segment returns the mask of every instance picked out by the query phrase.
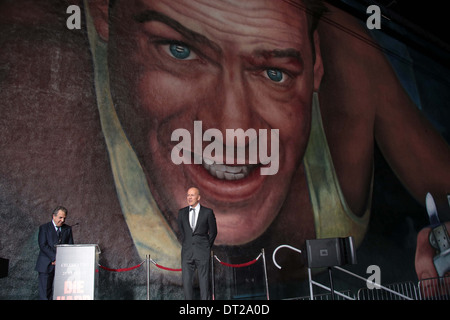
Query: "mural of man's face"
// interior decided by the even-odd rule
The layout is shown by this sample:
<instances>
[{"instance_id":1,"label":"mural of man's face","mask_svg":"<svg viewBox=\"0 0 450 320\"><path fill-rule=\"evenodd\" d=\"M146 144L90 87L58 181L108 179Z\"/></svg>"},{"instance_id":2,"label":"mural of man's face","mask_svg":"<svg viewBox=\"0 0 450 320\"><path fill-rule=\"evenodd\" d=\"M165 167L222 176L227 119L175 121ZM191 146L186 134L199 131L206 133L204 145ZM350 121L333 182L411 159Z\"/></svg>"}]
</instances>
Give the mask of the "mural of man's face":
<instances>
[{"instance_id":1,"label":"mural of man's face","mask_svg":"<svg viewBox=\"0 0 450 320\"><path fill-rule=\"evenodd\" d=\"M293 174L301 162L309 135L312 92L319 87L322 70L317 37L315 42L317 58L314 63L311 37L308 32L305 11L281 1L154 0L119 1L113 6L109 20L108 59L113 99L122 124L146 171L152 192L161 209L172 224L178 209L186 205L185 188L195 184L202 192L202 204L215 210L219 232L215 243L235 245L249 242L262 234L277 215L287 195ZM203 157L203 164L174 164L171 160L171 152L178 141L171 141L172 131L181 128L187 129L194 138L194 121L201 121L203 130L218 129L225 138L227 129L267 129L268 134L273 129L279 129L279 171L273 175L261 175L261 160L255 165L249 162L249 141L235 147L246 149L245 163L226 166L215 165ZM211 142L203 141L202 150ZM230 164L224 153L224 162ZM224 139L223 144L231 144Z\"/></svg>"}]
</instances>

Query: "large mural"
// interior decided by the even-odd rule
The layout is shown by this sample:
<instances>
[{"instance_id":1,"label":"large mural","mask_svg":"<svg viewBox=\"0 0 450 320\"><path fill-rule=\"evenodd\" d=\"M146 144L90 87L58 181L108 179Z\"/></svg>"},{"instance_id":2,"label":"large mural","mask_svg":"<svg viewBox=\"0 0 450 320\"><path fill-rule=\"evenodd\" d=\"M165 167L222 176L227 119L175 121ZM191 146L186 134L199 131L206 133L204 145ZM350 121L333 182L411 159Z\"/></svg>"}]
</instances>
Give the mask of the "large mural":
<instances>
[{"instance_id":1,"label":"large mural","mask_svg":"<svg viewBox=\"0 0 450 320\"><path fill-rule=\"evenodd\" d=\"M0 257L10 259L8 276L0 280L0 299L37 299L37 273L33 270L38 255L37 233L40 225L51 220L51 211L59 204L69 209L67 223L73 226L74 243L100 245L99 299L145 299L147 292L146 273L141 262L151 256L150 298L155 299L182 299L179 231L176 223L178 210L187 205L186 192L191 185L199 188L202 204L215 210L218 232L213 251L215 298L219 299L265 296L265 270L271 299L293 298L308 294L306 254L281 249L277 255L278 269L271 260L274 250L284 243L305 252L306 239L353 237L359 263L348 267L365 277L368 265L378 265L383 283L417 281L438 276L432 260L436 253L429 240L430 224L425 206L426 193L433 195L441 223L450 220L448 195L450 191L449 106L450 97L448 51L394 21L386 20L357 1L324 2L312 0L258 1L129 0L47 1L0 1L0 129ZM336 286L355 288L366 286L337 277ZM261 251L265 254L266 271L259 260Z\"/></svg>"}]
</instances>

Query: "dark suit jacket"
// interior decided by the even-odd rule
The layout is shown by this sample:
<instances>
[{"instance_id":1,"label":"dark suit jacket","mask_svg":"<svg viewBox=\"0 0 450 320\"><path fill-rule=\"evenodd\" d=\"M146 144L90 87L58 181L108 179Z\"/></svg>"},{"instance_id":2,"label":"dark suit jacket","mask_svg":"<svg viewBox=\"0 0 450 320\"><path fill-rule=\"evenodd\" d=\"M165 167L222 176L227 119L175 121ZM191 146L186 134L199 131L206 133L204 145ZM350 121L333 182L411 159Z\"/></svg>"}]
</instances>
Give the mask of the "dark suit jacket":
<instances>
[{"instance_id":1,"label":"dark suit jacket","mask_svg":"<svg viewBox=\"0 0 450 320\"><path fill-rule=\"evenodd\" d=\"M210 251L215 239L217 235L217 228L215 216L213 210L204 206L200 206L197 223L194 231L189 224L189 205L187 207L180 209L178 213L178 223L181 234L182 250L181 255L182 259L199 259L206 260L210 258Z\"/></svg>"},{"instance_id":2,"label":"dark suit jacket","mask_svg":"<svg viewBox=\"0 0 450 320\"><path fill-rule=\"evenodd\" d=\"M52 221L51 222L41 225L39 229L38 242L40 250L37 261L35 271L49 273L53 271L55 267L51 264L56 258L56 249L55 245L60 244L73 244L72 228L69 226L64 224L61 228L61 242L59 242L58 236Z\"/></svg>"}]
</instances>

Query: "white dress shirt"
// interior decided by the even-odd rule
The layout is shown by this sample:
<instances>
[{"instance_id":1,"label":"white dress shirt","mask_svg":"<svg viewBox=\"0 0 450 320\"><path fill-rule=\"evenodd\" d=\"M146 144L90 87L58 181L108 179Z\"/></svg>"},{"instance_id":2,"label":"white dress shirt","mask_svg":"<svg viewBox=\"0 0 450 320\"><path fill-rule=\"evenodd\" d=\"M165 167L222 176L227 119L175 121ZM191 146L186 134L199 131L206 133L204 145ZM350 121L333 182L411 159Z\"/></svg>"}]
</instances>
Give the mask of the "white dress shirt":
<instances>
[{"instance_id":1,"label":"white dress shirt","mask_svg":"<svg viewBox=\"0 0 450 320\"><path fill-rule=\"evenodd\" d=\"M189 218L190 225L194 227L193 228L194 230L198 219L198 216L200 208L200 204L198 203L196 207L195 206L193 211L190 210L192 207L189 208L190 211L188 212L190 213ZM195 219L195 221L192 220Z\"/></svg>"}]
</instances>

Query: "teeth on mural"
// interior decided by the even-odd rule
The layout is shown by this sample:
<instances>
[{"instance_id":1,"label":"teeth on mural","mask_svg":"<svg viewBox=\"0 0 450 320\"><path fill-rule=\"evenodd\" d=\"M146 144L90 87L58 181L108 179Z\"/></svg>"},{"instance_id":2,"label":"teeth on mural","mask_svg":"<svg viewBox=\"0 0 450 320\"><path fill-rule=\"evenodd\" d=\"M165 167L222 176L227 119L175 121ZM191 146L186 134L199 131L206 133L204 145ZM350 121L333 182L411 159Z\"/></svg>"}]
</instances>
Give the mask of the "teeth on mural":
<instances>
[{"instance_id":1,"label":"teeth on mural","mask_svg":"<svg viewBox=\"0 0 450 320\"><path fill-rule=\"evenodd\" d=\"M203 160L203 167L208 170L211 175L219 179L232 180L237 180L245 178L249 174L250 170L250 166L245 165L239 166L229 166L222 164L215 164L213 160L205 158Z\"/></svg>"},{"instance_id":2,"label":"teeth on mural","mask_svg":"<svg viewBox=\"0 0 450 320\"><path fill-rule=\"evenodd\" d=\"M230 166L226 166L226 172L233 173L238 173L242 171L242 166L236 166L232 167Z\"/></svg>"},{"instance_id":3,"label":"teeth on mural","mask_svg":"<svg viewBox=\"0 0 450 320\"><path fill-rule=\"evenodd\" d=\"M205 164L210 165L214 164L214 161L210 159L206 158L203 159L203 160Z\"/></svg>"}]
</instances>

